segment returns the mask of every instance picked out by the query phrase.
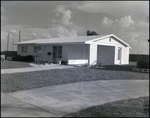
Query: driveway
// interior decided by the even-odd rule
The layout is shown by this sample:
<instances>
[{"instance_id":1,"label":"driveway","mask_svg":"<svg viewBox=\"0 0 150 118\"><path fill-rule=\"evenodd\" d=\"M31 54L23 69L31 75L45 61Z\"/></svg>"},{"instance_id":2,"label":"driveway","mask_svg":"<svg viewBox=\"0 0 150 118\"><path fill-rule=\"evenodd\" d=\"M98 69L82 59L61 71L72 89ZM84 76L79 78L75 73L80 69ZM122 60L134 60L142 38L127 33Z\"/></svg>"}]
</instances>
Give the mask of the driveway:
<instances>
[{"instance_id":1,"label":"driveway","mask_svg":"<svg viewBox=\"0 0 150 118\"><path fill-rule=\"evenodd\" d=\"M4 109L6 106L6 100L3 96L1 100L2 106L1 108L2 116L13 116L15 117L19 115L20 116L26 112L26 115L28 115L28 111L21 112L19 110L22 110L26 104L30 109L31 107L29 115L31 115L32 112L32 116L43 116L41 117L48 116L48 115L52 117L56 116L56 117L65 115L65 114L77 111L91 106L100 105L105 103L124 99L141 97L145 96L149 96L149 80L99 80L97 81L92 81L80 82L68 84L58 85L33 89L11 93L3 94L11 97L16 98L16 100L21 102L22 101L25 105L20 105L18 111L15 108L11 107L15 104L19 105L17 104L19 103L15 103L9 99L7 100L8 104L7 105L8 105L7 109ZM39 110L33 110L36 109L41 109L38 111L42 114L40 115L36 112Z\"/></svg>"}]
</instances>

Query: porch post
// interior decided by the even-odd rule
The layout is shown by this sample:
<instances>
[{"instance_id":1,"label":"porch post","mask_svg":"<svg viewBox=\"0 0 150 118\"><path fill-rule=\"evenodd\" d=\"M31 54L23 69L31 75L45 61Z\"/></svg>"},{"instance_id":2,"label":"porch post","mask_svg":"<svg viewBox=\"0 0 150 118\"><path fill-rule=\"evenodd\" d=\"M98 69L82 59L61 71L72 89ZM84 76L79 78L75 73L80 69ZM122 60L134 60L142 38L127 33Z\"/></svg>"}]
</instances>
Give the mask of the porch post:
<instances>
[{"instance_id":1,"label":"porch post","mask_svg":"<svg viewBox=\"0 0 150 118\"><path fill-rule=\"evenodd\" d=\"M90 44L89 47L89 65L92 65L97 64L97 44Z\"/></svg>"}]
</instances>

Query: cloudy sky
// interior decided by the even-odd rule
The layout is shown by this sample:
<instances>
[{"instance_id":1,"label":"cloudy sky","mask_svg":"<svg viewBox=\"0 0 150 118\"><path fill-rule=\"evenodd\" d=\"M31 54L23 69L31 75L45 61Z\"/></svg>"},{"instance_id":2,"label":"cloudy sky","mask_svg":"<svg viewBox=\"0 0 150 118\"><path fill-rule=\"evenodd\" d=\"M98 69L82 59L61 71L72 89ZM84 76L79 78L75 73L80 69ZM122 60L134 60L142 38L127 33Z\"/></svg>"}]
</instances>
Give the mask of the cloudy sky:
<instances>
[{"instance_id":1,"label":"cloudy sky","mask_svg":"<svg viewBox=\"0 0 150 118\"><path fill-rule=\"evenodd\" d=\"M86 30L91 30L95 31L100 34L114 34L126 42L132 47L131 54L138 54L136 53L145 54L149 54L149 45L147 39L149 39L149 1L1 1L1 51L6 50L7 45L6 44L8 31L10 35L9 50L12 50L12 45L13 39L15 43L18 41L19 29L21 32L21 41L23 41L42 38L42 39L47 38L63 37L80 36L86 35ZM13 50L16 50L16 46L14 45Z\"/></svg>"}]
</instances>

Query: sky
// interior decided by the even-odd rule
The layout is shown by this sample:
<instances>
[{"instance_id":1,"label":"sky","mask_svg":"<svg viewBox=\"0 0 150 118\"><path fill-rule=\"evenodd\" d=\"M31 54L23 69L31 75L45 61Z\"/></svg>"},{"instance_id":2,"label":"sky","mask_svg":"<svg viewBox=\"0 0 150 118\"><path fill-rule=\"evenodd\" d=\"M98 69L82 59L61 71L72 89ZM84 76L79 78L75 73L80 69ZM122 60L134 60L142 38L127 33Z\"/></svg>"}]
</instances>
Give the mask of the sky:
<instances>
[{"instance_id":1,"label":"sky","mask_svg":"<svg viewBox=\"0 0 150 118\"><path fill-rule=\"evenodd\" d=\"M19 31L21 31L21 41L24 41L36 39L49 39L59 37L68 37L81 36L85 36L87 30L91 30L103 35L104 34L113 34L123 40L131 46L130 54L149 54L149 44L147 40L149 39L149 1L1 1L1 51L7 50L7 37L9 32L9 50L16 50L16 45L12 46L13 42L19 42Z\"/></svg>"}]
</instances>

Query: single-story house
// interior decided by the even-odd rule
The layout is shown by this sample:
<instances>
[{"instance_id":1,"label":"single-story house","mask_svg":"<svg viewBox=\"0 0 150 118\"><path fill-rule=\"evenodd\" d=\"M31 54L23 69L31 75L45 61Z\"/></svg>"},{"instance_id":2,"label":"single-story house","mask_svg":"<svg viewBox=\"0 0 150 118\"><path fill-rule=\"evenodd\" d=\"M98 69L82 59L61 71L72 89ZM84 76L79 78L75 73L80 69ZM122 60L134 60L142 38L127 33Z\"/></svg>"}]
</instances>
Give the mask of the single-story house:
<instances>
[{"instance_id":1,"label":"single-story house","mask_svg":"<svg viewBox=\"0 0 150 118\"><path fill-rule=\"evenodd\" d=\"M111 35L101 35L89 36L69 37L58 38L42 39L37 39L28 41L18 42L16 43L17 47L17 54L24 56L28 55L39 56L41 61L43 61L50 60L52 63L54 59L58 62L63 61L63 62L67 62L68 65L85 64L92 65L100 63L103 65L123 64L129 64L129 52L131 48L128 44L113 34L109 34ZM48 55L48 51L50 55Z\"/></svg>"}]
</instances>

